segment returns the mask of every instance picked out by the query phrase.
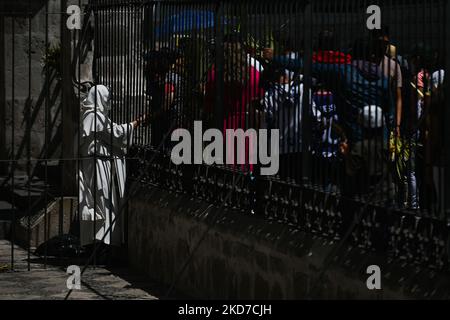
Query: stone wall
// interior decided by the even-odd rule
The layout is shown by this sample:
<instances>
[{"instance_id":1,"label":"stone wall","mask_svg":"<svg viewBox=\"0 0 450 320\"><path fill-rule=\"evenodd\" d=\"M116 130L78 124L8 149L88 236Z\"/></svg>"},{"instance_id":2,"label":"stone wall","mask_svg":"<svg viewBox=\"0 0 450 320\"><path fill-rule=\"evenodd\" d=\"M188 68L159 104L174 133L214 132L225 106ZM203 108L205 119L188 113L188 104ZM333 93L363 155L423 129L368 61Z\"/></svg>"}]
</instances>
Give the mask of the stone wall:
<instances>
[{"instance_id":1,"label":"stone wall","mask_svg":"<svg viewBox=\"0 0 450 320\"><path fill-rule=\"evenodd\" d=\"M449 279L429 270L399 265L387 259L346 245L339 248L334 242L300 232L285 225L228 211L218 210L184 195L173 194L156 188L146 188L130 201L129 216L129 258L131 266L137 271L168 285L172 284L177 274L195 249L185 272L177 279L175 287L180 292L194 298L221 299L235 298L240 299L307 299L311 298L328 299L399 299L431 297L436 298L449 298ZM367 267L373 264L380 265L382 273L382 291L371 291L366 288ZM328 259L332 250L337 252L333 259ZM325 265L329 266L320 278ZM195 250L198 243L203 237L200 246Z\"/></svg>"},{"instance_id":2,"label":"stone wall","mask_svg":"<svg viewBox=\"0 0 450 320\"><path fill-rule=\"evenodd\" d=\"M14 157L19 158L26 158L26 139L30 138L31 157L39 157L44 147L45 133L45 77L42 66L42 60L45 54L45 7L43 3L39 10L31 19L23 16L5 18L5 97L6 101L5 105L6 123L5 134L6 146L7 158L11 157L12 148L14 147ZM48 16L49 29L49 44L59 44L60 15L54 14ZM59 99L58 95L49 106L50 117L55 120L54 129L58 127L61 118L57 114ZM60 12L59 1L49 1L48 12ZM55 80L49 88L50 93L55 93ZM29 132L27 132L27 116L30 116L30 123ZM56 130L52 130L50 136L54 136ZM31 23L31 33L29 33L29 23ZM31 53L29 49L29 41L31 41Z\"/></svg>"},{"instance_id":3,"label":"stone wall","mask_svg":"<svg viewBox=\"0 0 450 320\"><path fill-rule=\"evenodd\" d=\"M0 155L0 159L26 159L29 146L31 159L44 156L46 135L49 142L47 152L48 157L56 158L60 155L59 150L61 143L61 122L64 112L69 112L61 104L61 74L52 67L47 73L44 69L44 59L46 52L46 35L48 47L59 48L61 43L61 25L65 27L66 9L61 7L62 0L34 0L32 8L28 8L29 0L16 0L13 13L3 12L3 39L3 61L0 62L5 67L0 69L3 73L4 80L0 106L4 115L3 126L0 131L1 137L0 141L4 141L4 147ZM55 64L57 68L61 68L61 62L57 54ZM67 5L80 3L76 0L69 0ZM25 161L20 161L19 167L24 166ZM31 15L27 16L27 10L32 10ZM86 4L87 0L81 1Z\"/></svg>"}]
</instances>

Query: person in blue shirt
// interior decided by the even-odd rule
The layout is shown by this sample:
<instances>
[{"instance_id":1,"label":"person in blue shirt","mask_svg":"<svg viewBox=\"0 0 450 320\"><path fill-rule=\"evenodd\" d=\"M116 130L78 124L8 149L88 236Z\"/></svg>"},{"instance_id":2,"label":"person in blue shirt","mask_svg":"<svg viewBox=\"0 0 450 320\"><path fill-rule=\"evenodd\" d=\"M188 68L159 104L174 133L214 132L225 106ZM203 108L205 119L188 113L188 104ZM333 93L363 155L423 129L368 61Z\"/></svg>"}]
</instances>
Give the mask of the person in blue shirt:
<instances>
[{"instance_id":1,"label":"person in blue shirt","mask_svg":"<svg viewBox=\"0 0 450 320\"><path fill-rule=\"evenodd\" d=\"M361 126L357 125L357 119L361 110L364 106L371 105L381 106L387 119L388 118L385 136L387 140L389 127L394 126L395 110L393 96L389 84L389 79L384 76L380 70L376 62L379 54L376 43L372 45L361 40L358 40L353 47L353 60L352 64L348 64L312 63L312 76L317 78L335 93L337 107L350 141L359 141L363 138L361 130ZM282 65L286 68L298 72L303 69L303 58L294 59L287 57L274 57L273 62Z\"/></svg>"},{"instance_id":2,"label":"person in blue shirt","mask_svg":"<svg viewBox=\"0 0 450 320\"><path fill-rule=\"evenodd\" d=\"M348 140L340 148L341 153L348 156L358 152L360 143L368 140L366 131L370 131L370 141L377 141L377 146L382 148L376 152L380 157L370 157L370 152L361 157L364 167L372 167L376 165L387 167L382 155L387 146L390 131L395 129L395 100L389 84L389 79L384 76L377 63L384 52L381 51L382 46L376 43L359 40L353 45L351 64L335 63L311 62L312 76L316 78L332 91L339 120ZM377 106L377 114L383 118L383 126L374 130L369 130L361 121L361 115L367 106ZM282 65L286 68L298 72L303 71L303 58L293 59L286 57L274 57L273 62ZM351 170L352 166L347 166L347 174L352 171L352 174L361 175L365 173L361 170ZM391 193L393 189L390 177L385 185L390 187L386 194ZM363 179L368 184L371 179ZM354 157L347 157L347 159L357 159ZM364 188L350 192L358 192ZM347 164L352 162L346 160Z\"/></svg>"}]
</instances>

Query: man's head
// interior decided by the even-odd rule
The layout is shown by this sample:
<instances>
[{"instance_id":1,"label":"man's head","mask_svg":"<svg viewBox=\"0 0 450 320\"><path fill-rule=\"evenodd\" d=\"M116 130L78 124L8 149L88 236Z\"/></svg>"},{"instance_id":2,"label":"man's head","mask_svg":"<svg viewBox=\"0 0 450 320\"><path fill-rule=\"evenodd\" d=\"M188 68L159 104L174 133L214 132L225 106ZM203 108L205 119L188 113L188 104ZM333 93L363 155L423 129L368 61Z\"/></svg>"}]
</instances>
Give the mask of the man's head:
<instances>
[{"instance_id":1,"label":"man's head","mask_svg":"<svg viewBox=\"0 0 450 320\"><path fill-rule=\"evenodd\" d=\"M224 48L224 81L227 83L231 83L239 85L245 85L249 78L248 69L247 71L248 63L247 56L242 43L241 39L241 35L238 33L232 33L224 36L223 44Z\"/></svg>"},{"instance_id":2,"label":"man's head","mask_svg":"<svg viewBox=\"0 0 450 320\"><path fill-rule=\"evenodd\" d=\"M360 38L355 41L353 45L352 52L353 61L354 60L368 61L374 63L379 64L381 60L385 53L385 49L380 42L382 40L374 40L370 41L370 40L364 38Z\"/></svg>"},{"instance_id":3,"label":"man's head","mask_svg":"<svg viewBox=\"0 0 450 320\"><path fill-rule=\"evenodd\" d=\"M390 44L390 32L389 27L385 26L384 26L380 29L376 29L371 31L371 36L373 44L373 45L376 49L378 51L383 53L383 55L387 55L393 58L396 56L396 47Z\"/></svg>"},{"instance_id":4,"label":"man's head","mask_svg":"<svg viewBox=\"0 0 450 320\"><path fill-rule=\"evenodd\" d=\"M170 62L167 55L163 50L163 52L159 51L152 51L144 56L146 75L149 80L157 80L163 78L165 74L169 71L170 67Z\"/></svg>"},{"instance_id":5,"label":"man's head","mask_svg":"<svg viewBox=\"0 0 450 320\"><path fill-rule=\"evenodd\" d=\"M223 39L224 46L224 50L231 50L236 52L239 51L243 50L243 47L241 39L241 35L238 33L229 33L231 34L226 34Z\"/></svg>"},{"instance_id":6,"label":"man's head","mask_svg":"<svg viewBox=\"0 0 450 320\"><path fill-rule=\"evenodd\" d=\"M282 84L289 83L291 79L290 78L290 72L281 66L276 65L272 64L265 69L263 73L263 77L265 81L269 84L273 84L278 83Z\"/></svg>"},{"instance_id":7,"label":"man's head","mask_svg":"<svg viewBox=\"0 0 450 320\"><path fill-rule=\"evenodd\" d=\"M389 43L390 41L390 32L389 27L385 26L382 26L381 29L375 29L371 31L372 39L375 39L382 40Z\"/></svg>"},{"instance_id":8,"label":"man's head","mask_svg":"<svg viewBox=\"0 0 450 320\"><path fill-rule=\"evenodd\" d=\"M315 50L330 51L337 50L338 46L337 41L335 35L333 31L325 30L319 33L315 48Z\"/></svg>"},{"instance_id":9,"label":"man's head","mask_svg":"<svg viewBox=\"0 0 450 320\"><path fill-rule=\"evenodd\" d=\"M411 51L412 52L409 56L409 61L411 65L410 65L412 72L416 73L420 72L421 69L425 69L430 70L433 66L433 52L431 48L426 44L422 42L417 42L413 47Z\"/></svg>"}]
</instances>

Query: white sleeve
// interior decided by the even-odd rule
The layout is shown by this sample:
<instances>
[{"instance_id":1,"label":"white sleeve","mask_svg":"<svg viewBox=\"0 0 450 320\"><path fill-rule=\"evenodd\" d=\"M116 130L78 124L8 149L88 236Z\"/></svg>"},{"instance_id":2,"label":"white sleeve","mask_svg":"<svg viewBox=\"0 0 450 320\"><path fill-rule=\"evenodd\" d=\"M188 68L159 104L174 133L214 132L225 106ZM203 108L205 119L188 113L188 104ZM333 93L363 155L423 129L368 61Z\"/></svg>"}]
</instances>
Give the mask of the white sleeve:
<instances>
[{"instance_id":1,"label":"white sleeve","mask_svg":"<svg viewBox=\"0 0 450 320\"><path fill-rule=\"evenodd\" d=\"M263 105L264 111L266 112L269 117L273 117L273 111L274 113L273 106L273 95L271 90L269 90L264 94Z\"/></svg>"},{"instance_id":2,"label":"white sleeve","mask_svg":"<svg viewBox=\"0 0 450 320\"><path fill-rule=\"evenodd\" d=\"M134 129L132 123L121 124L117 124L105 119L107 123L105 126L104 122L97 126L99 130L102 134L99 138L108 145L112 144L111 145L118 148L125 148L132 145L132 137Z\"/></svg>"},{"instance_id":3,"label":"white sleeve","mask_svg":"<svg viewBox=\"0 0 450 320\"><path fill-rule=\"evenodd\" d=\"M132 123L123 124L119 125L119 124L112 123L112 127L113 145L114 145L120 148L124 148L126 147L131 146L133 133L134 129ZM107 132L110 134L111 136L111 132Z\"/></svg>"}]
</instances>

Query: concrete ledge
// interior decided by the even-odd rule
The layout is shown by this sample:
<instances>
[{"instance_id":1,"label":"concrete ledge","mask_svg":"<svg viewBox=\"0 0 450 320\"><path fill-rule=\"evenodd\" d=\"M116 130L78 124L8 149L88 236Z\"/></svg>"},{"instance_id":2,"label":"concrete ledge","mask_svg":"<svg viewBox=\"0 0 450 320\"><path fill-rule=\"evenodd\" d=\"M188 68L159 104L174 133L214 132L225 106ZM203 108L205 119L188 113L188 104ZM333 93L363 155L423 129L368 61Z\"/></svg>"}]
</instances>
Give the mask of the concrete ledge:
<instances>
[{"instance_id":1,"label":"concrete ledge","mask_svg":"<svg viewBox=\"0 0 450 320\"><path fill-rule=\"evenodd\" d=\"M430 270L399 264L388 259L345 245L338 248L335 242L300 232L288 226L232 212L210 208L208 204L183 195L172 193L148 186L130 201L129 216L129 257L131 267L141 273L170 285L200 240L204 238L176 285L177 290L191 297L213 299L366 299L450 298L450 283L448 275L438 274ZM371 291L366 288L367 267L373 264L380 265L382 274L382 290ZM338 253L329 259L332 250ZM323 261L332 261L328 265ZM328 266L324 272L324 265Z\"/></svg>"}]
</instances>

